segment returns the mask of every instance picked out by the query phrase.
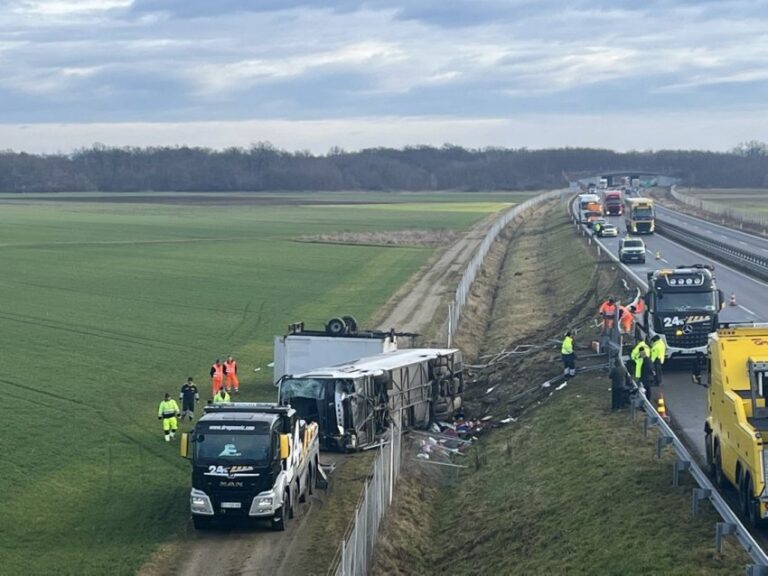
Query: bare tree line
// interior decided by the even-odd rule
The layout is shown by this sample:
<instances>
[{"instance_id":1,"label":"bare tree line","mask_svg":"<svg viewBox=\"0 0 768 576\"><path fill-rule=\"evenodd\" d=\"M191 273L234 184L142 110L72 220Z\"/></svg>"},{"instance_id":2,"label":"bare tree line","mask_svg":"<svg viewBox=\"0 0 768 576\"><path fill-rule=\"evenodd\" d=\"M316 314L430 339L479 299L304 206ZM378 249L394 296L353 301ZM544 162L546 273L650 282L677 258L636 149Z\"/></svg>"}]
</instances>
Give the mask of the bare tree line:
<instances>
[{"instance_id":1,"label":"bare tree line","mask_svg":"<svg viewBox=\"0 0 768 576\"><path fill-rule=\"evenodd\" d=\"M563 187L566 179L612 171L641 170L680 178L683 185L705 187L768 187L768 147L763 143L754 141L741 144L729 152L685 150L637 151L622 153L604 149L568 148L535 150L494 148L469 149L447 144L441 147L417 146L400 149L374 148L349 153L335 147L324 155L280 150L268 143L255 144L248 148L213 149L182 147L109 147L97 145L68 154L39 155L10 151L0 152L0 192L124 191L212 191L391 190L427 191L432 190L521 190Z\"/></svg>"}]
</instances>

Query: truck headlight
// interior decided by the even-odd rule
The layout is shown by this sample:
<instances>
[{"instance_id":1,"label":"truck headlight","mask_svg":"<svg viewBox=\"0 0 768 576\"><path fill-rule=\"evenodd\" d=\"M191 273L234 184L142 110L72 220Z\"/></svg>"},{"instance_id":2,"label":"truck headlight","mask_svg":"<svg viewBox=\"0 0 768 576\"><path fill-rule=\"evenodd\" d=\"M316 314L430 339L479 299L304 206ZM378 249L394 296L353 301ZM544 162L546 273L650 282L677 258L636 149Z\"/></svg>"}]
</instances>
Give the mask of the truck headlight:
<instances>
[{"instance_id":1,"label":"truck headlight","mask_svg":"<svg viewBox=\"0 0 768 576\"><path fill-rule=\"evenodd\" d=\"M212 505L209 497L203 492L193 488L190 495L190 506L192 514L210 515L214 514Z\"/></svg>"},{"instance_id":2,"label":"truck headlight","mask_svg":"<svg viewBox=\"0 0 768 576\"><path fill-rule=\"evenodd\" d=\"M271 495L258 496L254 497L250 511L251 514L262 514L266 512L271 512L273 509L274 500L274 496L270 494Z\"/></svg>"}]
</instances>

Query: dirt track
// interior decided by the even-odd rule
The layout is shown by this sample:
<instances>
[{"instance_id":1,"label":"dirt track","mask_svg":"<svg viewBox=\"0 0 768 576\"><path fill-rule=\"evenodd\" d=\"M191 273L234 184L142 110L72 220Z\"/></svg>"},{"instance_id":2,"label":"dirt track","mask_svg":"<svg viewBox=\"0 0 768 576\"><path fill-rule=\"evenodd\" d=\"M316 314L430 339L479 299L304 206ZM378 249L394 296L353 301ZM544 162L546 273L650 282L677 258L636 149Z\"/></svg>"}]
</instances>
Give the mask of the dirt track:
<instances>
[{"instance_id":1,"label":"dirt track","mask_svg":"<svg viewBox=\"0 0 768 576\"><path fill-rule=\"evenodd\" d=\"M285 533L272 532L267 522L261 527L224 529L196 533L190 526L188 538L165 546L139 572L140 576L176 575L181 576L261 574L287 576L297 573L290 560L300 555L308 539L307 534L318 527L312 526L312 508L323 505L323 495L315 493L289 523ZM385 329L393 326L402 331L419 331L431 323L444 296L458 280L458 276L471 258L494 218L489 216L477 224L463 237L435 255L410 282L399 291L385 308L387 315L379 325ZM336 461L338 466L343 465L343 455L322 454L323 462ZM325 568L318 573L325 574Z\"/></svg>"}]
</instances>

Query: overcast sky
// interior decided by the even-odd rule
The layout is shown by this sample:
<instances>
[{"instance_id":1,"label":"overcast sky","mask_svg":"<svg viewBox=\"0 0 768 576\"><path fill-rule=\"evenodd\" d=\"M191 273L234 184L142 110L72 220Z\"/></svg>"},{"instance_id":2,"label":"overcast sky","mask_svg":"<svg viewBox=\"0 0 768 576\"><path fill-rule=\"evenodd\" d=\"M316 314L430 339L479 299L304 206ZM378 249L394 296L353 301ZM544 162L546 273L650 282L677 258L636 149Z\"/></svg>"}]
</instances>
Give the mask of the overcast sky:
<instances>
[{"instance_id":1,"label":"overcast sky","mask_svg":"<svg viewBox=\"0 0 768 576\"><path fill-rule=\"evenodd\" d=\"M113 145L191 144L219 148L268 141L282 148L326 152L332 145L348 149L416 144L525 147L596 146L621 150L675 148L728 149L745 140L768 140L768 1L604 0L366 0L0 0L0 148L41 152L67 151L97 142Z\"/></svg>"}]
</instances>

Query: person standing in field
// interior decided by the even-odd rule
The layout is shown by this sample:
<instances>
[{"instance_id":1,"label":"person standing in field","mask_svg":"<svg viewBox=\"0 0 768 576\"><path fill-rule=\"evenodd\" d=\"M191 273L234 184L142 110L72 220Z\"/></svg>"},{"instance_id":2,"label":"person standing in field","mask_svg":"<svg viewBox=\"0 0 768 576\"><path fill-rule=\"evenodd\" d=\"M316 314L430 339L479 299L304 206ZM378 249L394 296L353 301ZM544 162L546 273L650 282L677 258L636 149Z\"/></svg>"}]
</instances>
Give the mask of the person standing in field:
<instances>
[{"instance_id":1,"label":"person standing in field","mask_svg":"<svg viewBox=\"0 0 768 576\"><path fill-rule=\"evenodd\" d=\"M223 387L225 371L226 369L224 365L223 365L218 357L211 367L210 371L212 390L212 396L215 396L219 390Z\"/></svg>"},{"instance_id":2,"label":"person standing in field","mask_svg":"<svg viewBox=\"0 0 768 576\"><path fill-rule=\"evenodd\" d=\"M165 440L167 443L174 437L178 427L177 418L179 415L179 410L178 405L175 400L171 398L170 394L166 392L164 396L164 400L160 402L158 410L158 419L162 420L163 424L163 429Z\"/></svg>"},{"instance_id":3,"label":"person standing in field","mask_svg":"<svg viewBox=\"0 0 768 576\"><path fill-rule=\"evenodd\" d=\"M194 417L195 405L196 401L199 401L199 393L192 377L188 377L187 381L182 385L179 398L182 403L182 410L180 420L183 421L185 416L188 416L190 421L192 421Z\"/></svg>"},{"instance_id":4,"label":"person standing in field","mask_svg":"<svg viewBox=\"0 0 768 576\"><path fill-rule=\"evenodd\" d=\"M569 329L566 333L561 346L561 356L564 366L564 376L576 376L574 347L572 333Z\"/></svg>"},{"instance_id":5,"label":"person standing in field","mask_svg":"<svg viewBox=\"0 0 768 576\"><path fill-rule=\"evenodd\" d=\"M226 382L226 389L228 393L234 389L235 394L239 394L239 380L237 374L237 363L230 354L224 364L225 368Z\"/></svg>"}]
</instances>

